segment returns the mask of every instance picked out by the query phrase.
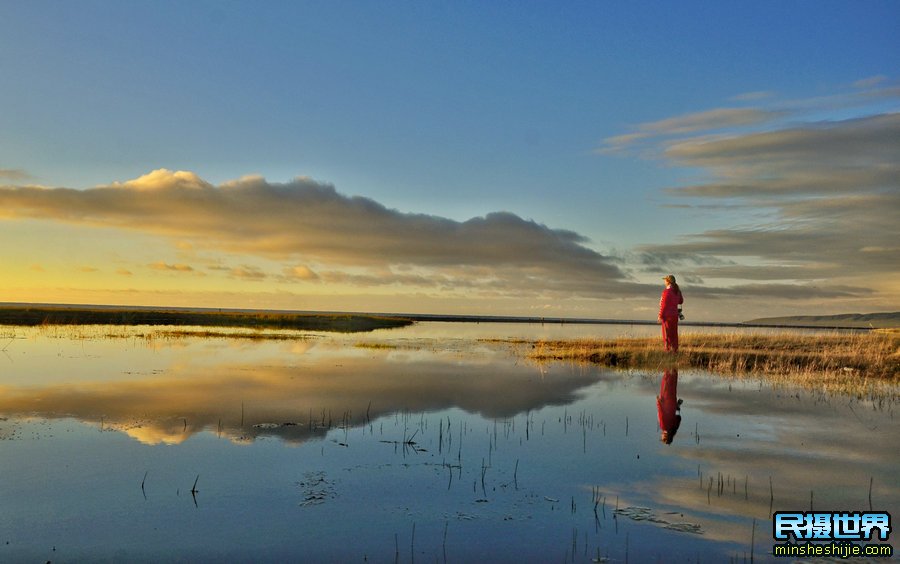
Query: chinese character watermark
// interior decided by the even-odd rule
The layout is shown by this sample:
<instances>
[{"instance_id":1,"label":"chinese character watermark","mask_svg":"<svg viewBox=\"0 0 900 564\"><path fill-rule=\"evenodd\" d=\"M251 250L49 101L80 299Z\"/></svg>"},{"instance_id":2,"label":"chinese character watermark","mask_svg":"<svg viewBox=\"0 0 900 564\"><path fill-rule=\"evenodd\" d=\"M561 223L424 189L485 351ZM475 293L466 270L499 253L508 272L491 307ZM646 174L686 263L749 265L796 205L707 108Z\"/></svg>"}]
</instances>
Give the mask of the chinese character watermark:
<instances>
[{"instance_id":1,"label":"chinese character watermark","mask_svg":"<svg viewBox=\"0 0 900 564\"><path fill-rule=\"evenodd\" d=\"M877 534L877 540L888 540L891 531L890 514L886 512L775 512L773 522L775 539L780 540L819 540L872 540Z\"/></svg>"}]
</instances>

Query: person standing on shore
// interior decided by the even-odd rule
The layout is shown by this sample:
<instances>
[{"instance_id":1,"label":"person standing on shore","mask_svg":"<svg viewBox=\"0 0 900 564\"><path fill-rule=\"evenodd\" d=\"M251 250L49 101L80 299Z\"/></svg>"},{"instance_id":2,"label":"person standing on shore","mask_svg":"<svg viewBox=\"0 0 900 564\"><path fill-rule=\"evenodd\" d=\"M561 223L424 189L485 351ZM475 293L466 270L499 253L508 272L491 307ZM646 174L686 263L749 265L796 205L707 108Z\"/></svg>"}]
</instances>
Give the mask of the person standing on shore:
<instances>
[{"instance_id":1,"label":"person standing on shore","mask_svg":"<svg viewBox=\"0 0 900 564\"><path fill-rule=\"evenodd\" d=\"M674 275L669 274L663 278L667 286L662 293L658 318L658 322L662 327L662 335L666 352L678 353L678 324L679 318L683 318L681 311L681 304L683 304L683 297Z\"/></svg>"}]
</instances>

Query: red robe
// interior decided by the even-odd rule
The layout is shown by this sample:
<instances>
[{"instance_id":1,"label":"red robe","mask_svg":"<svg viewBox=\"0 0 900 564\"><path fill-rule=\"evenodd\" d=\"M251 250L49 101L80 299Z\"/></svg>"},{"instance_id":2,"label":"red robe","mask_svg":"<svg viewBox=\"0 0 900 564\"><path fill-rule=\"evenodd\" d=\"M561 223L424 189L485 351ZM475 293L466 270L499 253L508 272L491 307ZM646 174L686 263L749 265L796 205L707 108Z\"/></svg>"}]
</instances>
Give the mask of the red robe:
<instances>
[{"instance_id":1,"label":"red robe","mask_svg":"<svg viewBox=\"0 0 900 564\"><path fill-rule=\"evenodd\" d=\"M658 318L662 326L662 335L665 348L666 351L677 352L678 348L678 306L683 303L683 297L680 292L669 286L662 293Z\"/></svg>"}]
</instances>

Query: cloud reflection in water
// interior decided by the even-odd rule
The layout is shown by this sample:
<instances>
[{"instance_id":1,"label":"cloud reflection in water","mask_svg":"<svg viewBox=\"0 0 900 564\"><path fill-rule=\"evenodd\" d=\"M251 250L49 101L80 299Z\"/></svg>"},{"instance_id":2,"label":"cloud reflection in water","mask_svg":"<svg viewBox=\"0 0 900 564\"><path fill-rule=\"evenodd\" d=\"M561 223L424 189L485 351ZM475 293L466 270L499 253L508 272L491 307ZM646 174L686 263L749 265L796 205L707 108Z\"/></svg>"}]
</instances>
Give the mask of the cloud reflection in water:
<instances>
[{"instance_id":1,"label":"cloud reflection in water","mask_svg":"<svg viewBox=\"0 0 900 564\"><path fill-rule=\"evenodd\" d=\"M462 362L450 364L433 359L386 363L384 353L361 358L352 356L304 366L279 365L274 358L271 363L249 364L228 363L215 366L175 366L166 375L131 381L52 384L41 387L5 387L0 401L0 413L27 414L48 418L70 417L122 431L145 444L176 444L203 430L215 430L235 440L248 440L260 435L276 435L289 442L301 442L313 437L323 438L329 428L346 419L353 426L395 412L428 412L456 407L489 418L502 418L551 405L564 405L576 400L578 390L597 381L596 371L552 370L544 374L536 368L524 371L511 362L491 364L485 371Z\"/></svg>"}]
</instances>

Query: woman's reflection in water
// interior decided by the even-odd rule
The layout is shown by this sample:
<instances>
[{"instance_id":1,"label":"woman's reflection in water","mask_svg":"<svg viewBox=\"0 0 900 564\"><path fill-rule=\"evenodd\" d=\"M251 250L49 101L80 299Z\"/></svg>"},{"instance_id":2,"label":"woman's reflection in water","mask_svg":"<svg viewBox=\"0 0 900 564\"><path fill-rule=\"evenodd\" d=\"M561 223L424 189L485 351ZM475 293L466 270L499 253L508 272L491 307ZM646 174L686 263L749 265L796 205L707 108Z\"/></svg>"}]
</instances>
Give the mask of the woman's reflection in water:
<instances>
[{"instance_id":1,"label":"woman's reflection in water","mask_svg":"<svg viewBox=\"0 0 900 564\"><path fill-rule=\"evenodd\" d=\"M671 444L680 425L681 421L680 407L683 401L677 398L677 387L678 371L675 367L664 370L660 386L660 392L657 397L658 419L661 432L660 441L666 444Z\"/></svg>"}]
</instances>

